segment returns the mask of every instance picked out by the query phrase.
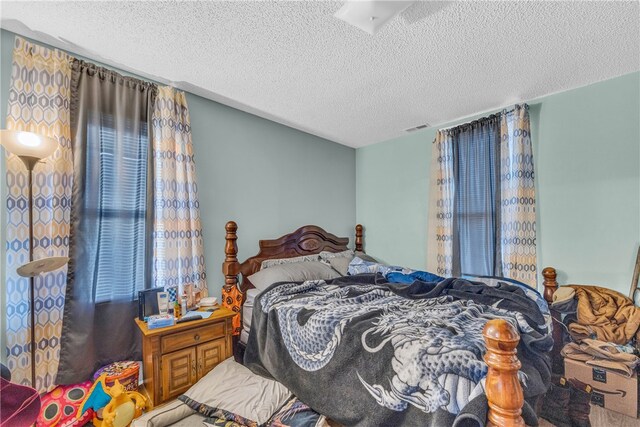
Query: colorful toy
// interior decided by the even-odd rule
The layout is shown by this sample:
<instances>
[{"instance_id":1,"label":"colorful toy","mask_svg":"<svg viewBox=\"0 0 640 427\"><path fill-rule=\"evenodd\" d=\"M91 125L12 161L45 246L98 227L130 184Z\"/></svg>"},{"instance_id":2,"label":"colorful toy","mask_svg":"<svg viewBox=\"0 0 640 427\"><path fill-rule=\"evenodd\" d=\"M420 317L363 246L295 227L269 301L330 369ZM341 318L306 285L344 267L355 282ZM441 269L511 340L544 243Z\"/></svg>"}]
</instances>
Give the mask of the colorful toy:
<instances>
[{"instance_id":1,"label":"colorful toy","mask_svg":"<svg viewBox=\"0 0 640 427\"><path fill-rule=\"evenodd\" d=\"M80 418L84 412L90 409L96 412L106 406L112 398L107 392L107 388L105 384L106 374L103 374L95 381L78 410L76 418Z\"/></svg>"},{"instance_id":2,"label":"colorful toy","mask_svg":"<svg viewBox=\"0 0 640 427\"><path fill-rule=\"evenodd\" d=\"M113 386L116 379L124 386L127 391L137 391L138 387L139 371L139 364L135 361L121 361L112 363L101 368L94 374L93 379L95 381L103 374L107 375L104 382L105 386L109 387Z\"/></svg>"},{"instance_id":3,"label":"colorful toy","mask_svg":"<svg viewBox=\"0 0 640 427\"><path fill-rule=\"evenodd\" d=\"M133 419L141 415L143 410L146 408L147 400L144 396L137 392L127 391L117 379L112 387L105 386L106 374L102 374L96 381L90 391L87 397L78 410L78 418L83 411L94 410L95 414L92 422L95 427L124 427L129 425Z\"/></svg>"},{"instance_id":4,"label":"colorful toy","mask_svg":"<svg viewBox=\"0 0 640 427\"><path fill-rule=\"evenodd\" d=\"M139 417L142 413L146 406L146 398L138 392L127 392L117 379L114 386L109 389L109 393L112 397L111 401L107 404L102 413L103 422L97 425L94 417L94 426L99 427L124 427L129 425L133 419Z\"/></svg>"},{"instance_id":5,"label":"colorful toy","mask_svg":"<svg viewBox=\"0 0 640 427\"><path fill-rule=\"evenodd\" d=\"M42 406L37 421L37 426L45 426L49 427L56 426L79 426L83 425L76 415L81 404L86 397L91 387L91 381L87 381L82 383L74 385L64 385L58 386L42 397ZM83 417L85 423L91 419L91 415ZM83 411L81 416L88 411Z\"/></svg>"}]
</instances>

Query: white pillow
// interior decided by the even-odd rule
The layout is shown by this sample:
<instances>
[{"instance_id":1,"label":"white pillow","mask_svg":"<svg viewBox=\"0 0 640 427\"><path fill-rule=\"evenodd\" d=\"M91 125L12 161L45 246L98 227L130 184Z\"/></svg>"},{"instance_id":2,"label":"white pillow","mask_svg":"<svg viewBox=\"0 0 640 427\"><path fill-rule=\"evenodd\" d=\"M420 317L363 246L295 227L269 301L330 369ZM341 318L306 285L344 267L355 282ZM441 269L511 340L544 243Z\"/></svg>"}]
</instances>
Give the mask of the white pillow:
<instances>
[{"instance_id":1,"label":"white pillow","mask_svg":"<svg viewBox=\"0 0 640 427\"><path fill-rule=\"evenodd\" d=\"M337 252L323 251L319 253L320 260L324 261L328 261L334 258L347 258L351 259L353 258L355 254L353 250L346 250L341 252Z\"/></svg>"},{"instance_id":2,"label":"white pillow","mask_svg":"<svg viewBox=\"0 0 640 427\"><path fill-rule=\"evenodd\" d=\"M340 277L340 274L329 266L319 261L307 262L289 263L273 266L267 269L259 271L247 278L258 290L263 291L276 282L300 282L310 280L327 280Z\"/></svg>"},{"instance_id":3,"label":"white pillow","mask_svg":"<svg viewBox=\"0 0 640 427\"><path fill-rule=\"evenodd\" d=\"M266 423L275 412L285 404L292 395L288 389L276 381L264 378L253 373L249 369L229 358L217 366L182 395L177 398L205 416L214 418L225 417L225 412L234 414L259 425Z\"/></svg>"}]
</instances>

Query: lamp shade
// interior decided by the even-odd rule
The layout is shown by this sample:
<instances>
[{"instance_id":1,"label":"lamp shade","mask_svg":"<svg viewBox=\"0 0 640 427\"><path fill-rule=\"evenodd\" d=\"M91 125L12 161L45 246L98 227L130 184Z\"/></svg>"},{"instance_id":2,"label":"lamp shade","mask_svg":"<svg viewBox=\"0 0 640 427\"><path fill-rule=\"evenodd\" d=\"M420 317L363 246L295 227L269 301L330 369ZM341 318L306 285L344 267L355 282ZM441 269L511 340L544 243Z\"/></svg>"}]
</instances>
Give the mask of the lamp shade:
<instances>
[{"instance_id":1,"label":"lamp shade","mask_svg":"<svg viewBox=\"0 0 640 427\"><path fill-rule=\"evenodd\" d=\"M0 130L0 143L7 151L20 157L25 157L39 159L45 158L53 154L58 147L58 142L53 138L30 132L9 130Z\"/></svg>"},{"instance_id":2,"label":"lamp shade","mask_svg":"<svg viewBox=\"0 0 640 427\"><path fill-rule=\"evenodd\" d=\"M33 277L40 274L56 270L66 265L69 261L69 257L46 257L28 263L23 265L17 269L18 276L27 277Z\"/></svg>"}]
</instances>

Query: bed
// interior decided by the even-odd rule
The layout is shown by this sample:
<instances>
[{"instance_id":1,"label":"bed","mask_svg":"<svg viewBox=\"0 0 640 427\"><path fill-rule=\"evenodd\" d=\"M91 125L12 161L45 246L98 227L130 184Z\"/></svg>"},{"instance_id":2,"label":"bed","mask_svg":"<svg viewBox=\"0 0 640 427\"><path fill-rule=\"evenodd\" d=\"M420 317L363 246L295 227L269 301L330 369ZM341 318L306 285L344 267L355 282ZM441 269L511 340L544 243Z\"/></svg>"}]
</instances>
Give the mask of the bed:
<instances>
[{"instance_id":1,"label":"bed","mask_svg":"<svg viewBox=\"0 0 640 427\"><path fill-rule=\"evenodd\" d=\"M348 250L349 239L339 237L313 225L302 227L277 239L259 241L259 253L243 262L237 260L237 225L231 221L226 226L224 273L226 291L240 290L241 303L237 310L242 319L242 329L234 341L235 357L254 372L281 382L309 406L340 424L351 425L448 425L486 418L488 425L506 426L536 423L534 410L536 398L548 387L552 357L558 353L551 340L553 312L544 313L546 330L533 318L536 305L521 298L522 293L506 282L488 289L486 284L462 279L447 279L445 285L428 289L382 283L378 275L361 275L298 283L281 283L257 290L249 277L259 272L264 261L308 256L326 252L338 253ZM399 349L412 345L411 333L436 334L430 338L439 346L415 346L424 357L415 356L409 361ZM452 345L475 347L456 353L471 356L472 362L462 362L465 373L446 370L460 361L444 362ZM550 302L557 285L554 268L543 270L544 282L544 300ZM420 321L404 327L404 336L388 332L399 324L398 313ZM363 226L356 225L354 250L363 254L364 244ZM468 335L462 343L442 342L441 331L452 330L452 335ZM496 301L492 304L480 304L466 294L486 291L483 302ZM509 303L490 299L496 296L505 297ZM439 321L456 318L454 324ZM437 366L441 371L431 372L430 366ZM425 317L431 330L424 330ZM328 335L320 340L319 330ZM316 347L320 341L323 347L320 352ZM306 341L297 339L310 334ZM326 317L315 324L318 316ZM533 382L537 393L531 393ZM372 309L362 309L367 303ZM523 304L523 314L517 310Z\"/></svg>"}]
</instances>

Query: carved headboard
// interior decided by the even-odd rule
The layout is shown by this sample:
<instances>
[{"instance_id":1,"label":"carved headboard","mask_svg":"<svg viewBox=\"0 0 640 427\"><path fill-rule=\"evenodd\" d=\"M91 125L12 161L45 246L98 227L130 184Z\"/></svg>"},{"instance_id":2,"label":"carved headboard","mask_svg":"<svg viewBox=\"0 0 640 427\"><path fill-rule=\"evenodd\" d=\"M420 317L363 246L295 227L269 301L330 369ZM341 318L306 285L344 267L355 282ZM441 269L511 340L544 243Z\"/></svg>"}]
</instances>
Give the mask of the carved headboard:
<instances>
[{"instance_id":1,"label":"carved headboard","mask_svg":"<svg viewBox=\"0 0 640 427\"><path fill-rule=\"evenodd\" d=\"M230 220L225 227L226 231L225 258L222 268L225 279L225 288L236 286L238 282L238 274L242 274L242 281L239 288L243 293L254 287L247 278L259 270L263 261L268 259L287 258L315 254L323 251L340 252L348 249L349 238L339 237L315 225L302 226L293 232L272 240L259 240L259 253L239 264L237 257L237 224ZM356 225L355 248L358 252L363 250L363 225Z\"/></svg>"}]
</instances>

